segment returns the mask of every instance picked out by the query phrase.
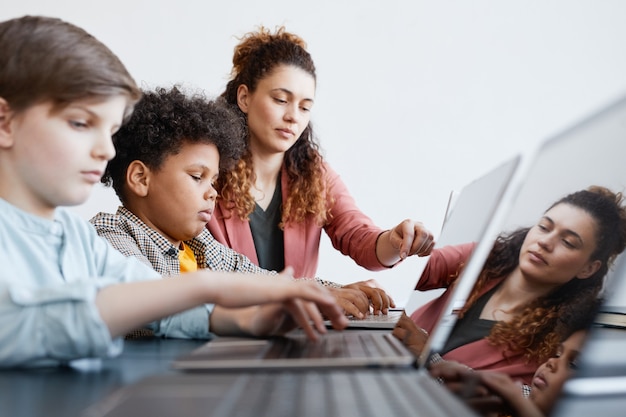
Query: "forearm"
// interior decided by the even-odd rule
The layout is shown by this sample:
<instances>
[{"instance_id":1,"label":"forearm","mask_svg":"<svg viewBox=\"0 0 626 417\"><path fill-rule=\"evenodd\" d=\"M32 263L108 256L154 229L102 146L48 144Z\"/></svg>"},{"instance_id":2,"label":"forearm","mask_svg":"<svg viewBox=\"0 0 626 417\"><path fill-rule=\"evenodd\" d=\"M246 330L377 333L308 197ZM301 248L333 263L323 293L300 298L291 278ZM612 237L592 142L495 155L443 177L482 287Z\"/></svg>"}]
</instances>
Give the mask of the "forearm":
<instances>
[{"instance_id":1,"label":"forearm","mask_svg":"<svg viewBox=\"0 0 626 417\"><path fill-rule=\"evenodd\" d=\"M236 309L226 308L219 306L215 306L209 318L211 332L221 336L250 336L249 325L250 316L256 312L256 307L240 308Z\"/></svg>"},{"instance_id":2,"label":"forearm","mask_svg":"<svg viewBox=\"0 0 626 417\"><path fill-rule=\"evenodd\" d=\"M381 264L387 267L391 267L397 263L401 260L400 254L398 249L393 247L390 238L391 231L388 230L380 234L376 242L376 255L378 259Z\"/></svg>"},{"instance_id":3,"label":"forearm","mask_svg":"<svg viewBox=\"0 0 626 417\"><path fill-rule=\"evenodd\" d=\"M202 276L196 275L183 279L165 279L142 282L121 284L108 286L100 290L96 297L96 305L102 319L109 329L112 337L121 336L132 330L145 324L196 306L202 304L204 299L211 298L207 291L207 287Z\"/></svg>"}]
</instances>

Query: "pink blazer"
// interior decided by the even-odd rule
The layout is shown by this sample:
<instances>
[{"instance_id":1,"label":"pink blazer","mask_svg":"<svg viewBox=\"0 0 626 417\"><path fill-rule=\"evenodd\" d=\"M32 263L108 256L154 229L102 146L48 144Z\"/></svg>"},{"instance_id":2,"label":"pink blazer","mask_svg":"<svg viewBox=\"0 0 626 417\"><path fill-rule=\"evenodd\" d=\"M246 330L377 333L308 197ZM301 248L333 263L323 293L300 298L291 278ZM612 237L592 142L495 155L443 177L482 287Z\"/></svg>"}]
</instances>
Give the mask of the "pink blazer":
<instances>
[{"instance_id":1,"label":"pink blazer","mask_svg":"<svg viewBox=\"0 0 626 417\"><path fill-rule=\"evenodd\" d=\"M416 287L419 291L437 288L448 288L441 296L429 302L411 314L411 318L419 326L431 333L452 292L451 287L460 264L467 261L475 245L474 242L456 246L447 246L432 252L423 275ZM502 347L491 345L485 338L475 342L464 345L450 351L442 356L446 360L457 361L477 370L490 370L502 372L529 385L539 363L533 362L528 363L522 354L506 355L502 352ZM493 280L481 292L486 293L498 284L501 280Z\"/></svg>"},{"instance_id":2,"label":"pink blazer","mask_svg":"<svg viewBox=\"0 0 626 417\"><path fill-rule=\"evenodd\" d=\"M312 219L308 219L304 222L288 225L284 231L285 265L294 267L294 276L299 278L306 277L310 278L315 277L319 256L319 248L322 229L326 232L335 248L345 255L349 256L359 265L370 270L378 270L387 269L378 261L375 251L377 238L384 231L375 225L371 219L361 212L337 173L325 163L326 175L331 187L329 192L335 201L332 211L332 218L322 228ZM253 262L258 265L258 260L248 220L242 221L236 215L225 210L223 201L218 199L214 214L207 226L210 231L219 242L247 256ZM281 187L283 198L288 195L286 174L284 166L281 175Z\"/></svg>"}]
</instances>

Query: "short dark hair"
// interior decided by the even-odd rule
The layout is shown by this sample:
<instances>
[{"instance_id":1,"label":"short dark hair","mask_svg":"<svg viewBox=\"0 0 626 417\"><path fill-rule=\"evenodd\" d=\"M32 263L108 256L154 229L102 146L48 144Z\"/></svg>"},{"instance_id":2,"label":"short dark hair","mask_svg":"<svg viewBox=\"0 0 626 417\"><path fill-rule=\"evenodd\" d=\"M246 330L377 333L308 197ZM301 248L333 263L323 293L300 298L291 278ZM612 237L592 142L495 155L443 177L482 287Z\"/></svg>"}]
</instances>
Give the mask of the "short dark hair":
<instances>
[{"instance_id":1,"label":"short dark hair","mask_svg":"<svg viewBox=\"0 0 626 417\"><path fill-rule=\"evenodd\" d=\"M18 113L37 103L48 100L52 101L55 109L61 108L74 101L94 97L103 97L121 94L126 95L128 99L126 114L128 116L134 104L141 96L140 90L118 57L106 46L84 30L60 19L40 16L25 16L0 22L0 97L6 100L13 111Z\"/></svg>"},{"instance_id":2,"label":"short dark hair","mask_svg":"<svg viewBox=\"0 0 626 417\"><path fill-rule=\"evenodd\" d=\"M168 156L178 153L184 143L198 143L215 144L220 155L220 170L228 169L240 156L244 148L245 126L237 115L222 99L210 100L202 93L185 94L175 86L169 89L157 88L153 91L144 91L142 99L136 104L134 112L130 118L112 138L117 154L108 164L101 181L106 185L113 187L121 201L125 202L124 190L128 166L135 160L141 161L152 170L158 170Z\"/></svg>"}]
</instances>

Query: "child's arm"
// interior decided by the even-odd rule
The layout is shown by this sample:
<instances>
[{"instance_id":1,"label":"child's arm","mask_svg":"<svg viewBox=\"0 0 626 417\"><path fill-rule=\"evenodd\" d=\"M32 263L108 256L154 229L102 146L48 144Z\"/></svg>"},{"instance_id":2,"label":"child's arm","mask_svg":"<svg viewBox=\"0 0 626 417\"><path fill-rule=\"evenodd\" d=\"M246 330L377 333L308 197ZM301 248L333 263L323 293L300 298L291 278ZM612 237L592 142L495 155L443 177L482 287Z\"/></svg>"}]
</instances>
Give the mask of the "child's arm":
<instances>
[{"instance_id":1,"label":"child's arm","mask_svg":"<svg viewBox=\"0 0 626 417\"><path fill-rule=\"evenodd\" d=\"M287 271L273 277L251 274L236 274L206 271L186 274L185 279L167 279L107 286L100 290L96 298L96 304L102 318L110 330L112 337L120 336L146 323L168 316L204 303L214 303L229 308L246 307L258 304L278 303L283 306L272 314L275 320L285 320L290 318L305 331L309 337L316 338L316 332L326 332L321 313L330 320L337 329L347 326L347 321L334 299L324 288L314 283L293 281L290 277L291 271Z\"/></svg>"}]
</instances>

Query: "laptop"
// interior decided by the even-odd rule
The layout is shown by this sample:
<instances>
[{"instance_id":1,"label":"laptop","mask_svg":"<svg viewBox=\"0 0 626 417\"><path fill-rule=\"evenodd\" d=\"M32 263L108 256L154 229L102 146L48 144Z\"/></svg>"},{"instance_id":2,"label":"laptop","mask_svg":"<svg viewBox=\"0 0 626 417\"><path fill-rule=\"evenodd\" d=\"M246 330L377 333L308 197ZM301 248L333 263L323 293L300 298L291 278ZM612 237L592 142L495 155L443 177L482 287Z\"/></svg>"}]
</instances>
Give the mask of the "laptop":
<instances>
[{"instance_id":1,"label":"laptop","mask_svg":"<svg viewBox=\"0 0 626 417\"><path fill-rule=\"evenodd\" d=\"M153 377L119 391L89 410L85 416L93 417L143 415L168 416L188 416L203 415L208 411L213 415L261 416L266 415L319 415L334 416L355 415L374 416L385 415L438 417L443 416L473 416L477 415L442 386L431 379L423 366L404 368L370 369L322 369L308 368L300 372L287 368L250 372L251 368L228 373L180 373ZM504 229L536 221L551 202L570 192L596 183L617 190L626 188L626 166L623 162L626 152L626 96L624 98L561 134L541 144L536 151L529 152L515 173L462 275L462 279L476 274L480 269L496 235ZM621 354L626 347L626 339L621 333L616 360L622 368L608 367L618 373L609 376L590 373L587 377L607 377L606 382L617 382L617 390L606 387L595 393L573 388L575 379L565 385L570 392L560 401L553 416L586 416L594 414L622 416L626 400L626 365ZM447 327L440 323L432 334L426 351L435 352L441 347ZM469 280L456 288L466 287L451 298L451 304L462 302L474 283ZM596 355L594 359L610 362L610 355ZM450 305L442 315L453 321ZM423 356L415 364L423 363Z\"/></svg>"},{"instance_id":2,"label":"laptop","mask_svg":"<svg viewBox=\"0 0 626 417\"><path fill-rule=\"evenodd\" d=\"M361 319L350 316L348 319L348 329L383 329L392 330L396 325L400 318L405 312L405 308L389 308L387 314L376 314L370 313ZM449 195L443 219L440 235L444 233L446 222L451 212L451 209L455 200L459 193L458 191L452 190ZM406 291L411 291L415 285L408 281ZM326 327L328 328L332 328L330 321L325 321ZM424 267L426 263L424 262L421 267Z\"/></svg>"},{"instance_id":3,"label":"laptop","mask_svg":"<svg viewBox=\"0 0 626 417\"><path fill-rule=\"evenodd\" d=\"M317 368L411 367L415 362L416 358L391 332L397 320L391 323L367 321L374 327L367 331L347 331L339 332L331 330L315 342L308 340L302 332L293 332L286 336L263 339L237 338L218 338L207 343L189 354L174 361L173 365L174 369L191 370L273 369L294 368L292 369ZM464 187L458 195L453 208L449 210L437 245L480 240L494 214L509 181L519 166L521 157L516 155ZM474 280L473 276L467 275L467 280ZM384 330L376 331L371 329L377 327ZM363 323L354 324L364 327ZM416 280L411 286L415 288ZM467 284L472 287L473 282Z\"/></svg>"},{"instance_id":4,"label":"laptop","mask_svg":"<svg viewBox=\"0 0 626 417\"><path fill-rule=\"evenodd\" d=\"M520 163L521 156L514 156L489 171L466 185L459 190L454 190L450 192L440 232L435 244L435 248L469 242L479 242L508 184ZM401 316L405 312L405 308L390 310L387 315L375 315L371 314L362 319L350 319L348 329L385 329L392 330ZM406 288L410 293L407 309L419 301L419 296L414 292L414 288L421 278L419 273L415 275L419 277ZM422 265L422 272L426 264L425 261Z\"/></svg>"}]
</instances>

